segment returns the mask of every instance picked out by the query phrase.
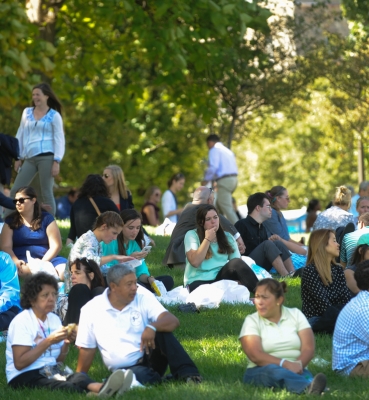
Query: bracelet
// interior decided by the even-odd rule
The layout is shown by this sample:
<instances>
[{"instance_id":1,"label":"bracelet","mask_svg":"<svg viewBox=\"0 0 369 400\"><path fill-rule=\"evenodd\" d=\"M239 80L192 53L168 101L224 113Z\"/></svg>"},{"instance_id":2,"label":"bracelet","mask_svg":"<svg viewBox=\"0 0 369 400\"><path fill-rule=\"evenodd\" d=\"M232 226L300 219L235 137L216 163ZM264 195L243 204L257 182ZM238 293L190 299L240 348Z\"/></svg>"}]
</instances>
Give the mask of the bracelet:
<instances>
[{"instance_id":1,"label":"bracelet","mask_svg":"<svg viewBox=\"0 0 369 400\"><path fill-rule=\"evenodd\" d=\"M280 363L279 364L280 367L282 367L284 362L287 361L285 359L281 359Z\"/></svg>"},{"instance_id":2,"label":"bracelet","mask_svg":"<svg viewBox=\"0 0 369 400\"><path fill-rule=\"evenodd\" d=\"M208 243L211 243L211 241L205 237L204 239L210 242Z\"/></svg>"},{"instance_id":3,"label":"bracelet","mask_svg":"<svg viewBox=\"0 0 369 400\"><path fill-rule=\"evenodd\" d=\"M149 324L145 326L147 327L145 328L149 328L155 331L156 333L157 329L155 327Z\"/></svg>"}]
</instances>

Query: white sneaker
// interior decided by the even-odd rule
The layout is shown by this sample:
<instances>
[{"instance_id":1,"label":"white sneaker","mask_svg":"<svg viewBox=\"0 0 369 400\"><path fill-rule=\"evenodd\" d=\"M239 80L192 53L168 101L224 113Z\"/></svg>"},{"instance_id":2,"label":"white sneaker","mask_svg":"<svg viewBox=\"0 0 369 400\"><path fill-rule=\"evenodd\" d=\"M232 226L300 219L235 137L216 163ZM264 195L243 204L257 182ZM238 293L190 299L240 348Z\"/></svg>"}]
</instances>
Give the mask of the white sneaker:
<instances>
[{"instance_id":1,"label":"white sneaker","mask_svg":"<svg viewBox=\"0 0 369 400\"><path fill-rule=\"evenodd\" d=\"M125 370L124 373L124 377L123 382L122 382L120 387L117 392L117 397L122 395L127 391L130 389L133 379L133 372L130 370Z\"/></svg>"},{"instance_id":2,"label":"white sneaker","mask_svg":"<svg viewBox=\"0 0 369 400\"><path fill-rule=\"evenodd\" d=\"M98 394L98 397L105 398L111 397L113 395L119 390L125 377L125 373L121 370L115 370L110 376L100 390Z\"/></svg>"}]
</instances>

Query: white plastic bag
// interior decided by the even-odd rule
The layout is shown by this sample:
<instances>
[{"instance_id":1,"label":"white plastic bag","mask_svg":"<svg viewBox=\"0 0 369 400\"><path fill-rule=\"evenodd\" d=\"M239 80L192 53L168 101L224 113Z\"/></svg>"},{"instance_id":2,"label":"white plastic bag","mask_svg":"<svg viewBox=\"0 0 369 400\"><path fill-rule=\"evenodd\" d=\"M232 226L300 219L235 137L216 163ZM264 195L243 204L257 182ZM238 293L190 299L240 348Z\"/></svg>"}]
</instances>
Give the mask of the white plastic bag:
<instances>
[{"instance_id":1,"label":"white plastic bag","mask_svg":"<svg viewBox=\"0 0 369 400\"><path fill-rule=\"evenodd\" d=\"M195 303L196 307L218 308L221 301L223 300L224 290L220 289L212 284L205 284L200 286L190 293L187 298L187 303Z\"/></svg>"},{"instance_id":2,"label":"white plastic bag","mask_svg":"<svg viewBox=\"0 0 369 400\"><path fill-rule=\"evenodd\" d=\"M252 305L253 304L250 300L250 293L248 289L244 286L237 283L239 282L228 280L221 280L210 285L224 291L223 297L221 301L227 303L241 303L248 304Z\"/></svg>"},{"instance_id":3,"label":"white plastic bag","mask_svg":"<svg viewBox=\"0 0 369 400\"><path fill-rule=\"evenodd\" d=\"M35 259L31 256L29 251L26 251L27 261L28 266L32 274L35 274L39 272L44 272L53 276L58 280L59 280L59 276L56 271L55 268L51 262L37 259Z\"/></svg>"},{"instance_id":4,"label":"white plastic bag","mask_svg":"<svg viewBox=\"0 0 369 400\"><path fill-rule=\"evenodd\" d=\"M163 303L167 305L174 304L183 304L187 303L187 298L189 294L188 290L182 286L178 286L165 294L167 295L159 297L158 300Z\"/></svg>"}]
</instances>

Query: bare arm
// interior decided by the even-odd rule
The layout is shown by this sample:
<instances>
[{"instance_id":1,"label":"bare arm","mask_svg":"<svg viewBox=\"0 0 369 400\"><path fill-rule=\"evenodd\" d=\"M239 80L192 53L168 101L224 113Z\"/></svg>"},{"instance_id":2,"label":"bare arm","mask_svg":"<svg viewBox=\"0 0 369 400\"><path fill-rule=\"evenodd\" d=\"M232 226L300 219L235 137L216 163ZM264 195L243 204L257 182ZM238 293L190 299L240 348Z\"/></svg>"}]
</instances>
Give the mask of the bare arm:
<instances>
[{"instance_id":1,"label":"bare arm","mask_svg":"<svg viewBox=\"0 0 369 400\"><path fill-rule=\"evenodd\" d=\"M301 343L301 353L299 357L298 358L301 362L302 363L302 367L305 368L314 356L315 346L315 341L313 332L311 328L307 328L298 332L298 335L300 339Z\"/></svg>"},{"instance_id":2,"label":"bare arm","mask_svg":"<svg viewBox=\"0 0 369 400\"><path fill-rule=\"evenodd\" d=\"M183 208L178 209L174 210L173 210L169 212L165 215L165 217L169 217L174 215L181 214L183 212Z\"/></svg>"},{"instance_id":3,"label":"bare arm","mask_svg":"<svg viewBox=\"0 0 369 400\"><path fill-rule=\"evenodd\" d=\"M305 249L301 246L293 242L285 240L278 235L275 234L269 237L269 240L274 241L279 241L283 243L291 252L302 255L307 255L307 253Z\"/></svg>"},{"instance_id":4,"label":"bare arm","mask_svg":"<svg viewBox=\"0 0 369 400\"><path fill-rule=\"evenodd\" d=\"M96 352L96 348L81 348L83 347L79 348L79 353L76 372L81 372L88 373L90 367L93 361Z\"/></svg>"},{"instance_id":5,"label":"bare arm","mask_svg":"<svg viewBox=\"0 0 369 400\"><path fill-rule=\"evenodd\" d=\"M158 226L159 224L159 222L156 216L154 207L150 205L146 205L143 210L146 215L149 222L151 226Z\"/></svg>"},{"instance_id":6,"label":"bare arm","mask_svg":"<svg viewBox=\"0 0 369 400\"><path fill-rule=\"evenodd\" d=\"M261 338L255 335L251 335L247 336L243 336L240 340L242 348L245 353L250 360L258 366L263 366L271 364L280 365L282 359L273 356L263 351L262 347ZM282 365L285 368L293 372L300 374L302 373L302 366L296 362L292 362L285 360Z\"/></svg>"},{"instance_id":7,"label":"bare arm","mask_svg":"<svg viewBox=\"0 0 369 400\"><path fill-rule=\"evenodd\" d=\"M9 225L5 223L2 230L0 237L0 249L10 255L17 268L21 273L22 269L22 266L26 264L23 260L19 260L13 251L13 231L9 226Z\"/></svg>"},{"instance_id":8,"label":"bare arm","mask_svg":"<svg viewBox=\"0 0 369 400\"><path fill-rule=\"evenodd\" d=\"M16 345L12 346L12 350L13 354L14 364L17 370L21 370L27 367L37 360L52 344L58 343L66 338L68 333L66 327L62 327L52 333L46 338L39 343L33 348L29 346Z\"/></svg>"},{"instance_id":9,"label":"bare arm","mask_svg":"<svg viewBox=\"0 0 369 400\"><path fill-rule=\"evenodd\" d=\"M357 285L357 283L354 276L354 271L349 269L346 269L344 272L346 280L347 285L350 290L355 294L359 293L360 291L360 290Z\"/></svg>"},{"instance_id":10,"label":"bare arm","mask_svg":"<svg viewBox=\"0 0 369 400\"><path fill-rule=\"evenodd\" d=\"M205 231L205 238L197 249L198 250L190 249L186 254L186 256L188 260L193 267L198 268L204 260L210 245L210 243L216 239L216 231L215 227Z\"/></svg>"},{"instance_id":11,"label":"bare arm","mask_svg":"<svg viewBox=\"0 0 369 400\"><path fill-rule=\"evenodd\" d=\"M42 259L44 261L49 261L56 257L59 253L62 248L62 244L61 235L58 227L55 221L52 221L47 227L46 232L47 238L48 236L49 247L48 251L45 254Z\"/></svg>"},{"instance_id":12,"label":"bare arm","mask_svg":"<svg viewBox=\"0 0 369 400\"><path fill-rule=\"evenodd\" d=\"M111 261L116 260L120 263L123 263L127 261L134 260L134 257L129 256L117 255L107 255L109 256L105 256L101 257L100 262L100 266L104 265L110 262Z\"/></svg>"}]
</instances>

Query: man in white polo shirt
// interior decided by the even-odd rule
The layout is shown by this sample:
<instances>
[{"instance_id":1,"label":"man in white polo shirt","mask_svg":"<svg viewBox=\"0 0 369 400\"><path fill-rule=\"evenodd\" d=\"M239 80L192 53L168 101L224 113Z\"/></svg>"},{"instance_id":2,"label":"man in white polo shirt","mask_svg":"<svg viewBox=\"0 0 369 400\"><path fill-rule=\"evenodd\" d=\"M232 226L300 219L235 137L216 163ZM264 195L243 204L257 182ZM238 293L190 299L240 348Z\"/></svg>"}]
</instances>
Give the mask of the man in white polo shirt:
<instances>
[{"instance_id":1,"label":"man in white polo shirt","mask_svg":"<svg viewBox=\"0 0 369 400\"><path fill-rule=\"evenodd\" d=\"M104 362L110 372L119 369L129 369L134 372L138 381L143 384L148 383L152 384L161 382L168 365L174 379L201 383L201 377L196 366L172 333L179 325L178 319L164 308L151 293L142 289L137 290L137 281L134 269L124 264L119 264L110 268L107 275L109 288L100 296L95 297L82 308L81 313L76 344L80 348L78 362L77 371L87 373L92 363L97 347L100 351Z\"/></svg>"}]
</instances>

